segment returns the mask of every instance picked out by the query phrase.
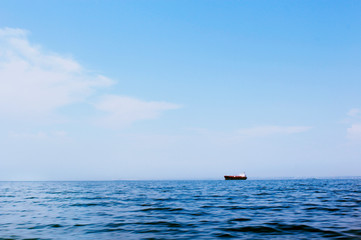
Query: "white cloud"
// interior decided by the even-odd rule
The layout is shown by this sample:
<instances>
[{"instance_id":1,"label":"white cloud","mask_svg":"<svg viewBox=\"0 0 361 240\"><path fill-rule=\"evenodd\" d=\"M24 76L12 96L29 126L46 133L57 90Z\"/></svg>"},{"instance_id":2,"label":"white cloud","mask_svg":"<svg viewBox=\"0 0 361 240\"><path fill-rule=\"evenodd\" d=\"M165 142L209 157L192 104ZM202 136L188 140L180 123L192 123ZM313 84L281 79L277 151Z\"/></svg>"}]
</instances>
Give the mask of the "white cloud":
<instances>
[{"instance_id":1,"label":"white cloud","mask_svg":"<svg viewBox=\"0 0 361 240\"><path fill-rule=\"evenodd\" d=\"M6 28L0 29L0 37L15 36L25 36L27 33L27 31L22 29L18 29L10 28L4 27Z\"/></svg>"},{"instance_id":2,"label":"white cloud","mask_svg":"<svg viewBox=\"0 0 361 240\"><path fill-rule=\"evenodd\" d=\"M361 139L361 124L352 124L351 127L347 128L347 137L351 139Z\"/></svg>"},{"instance_id":3,"label":"white cloud","mask_svg":"<svg viewBox=\"0 0 361 240\"><path fill-rule=\"evenodd\" d=\"M118 127L122 127L139 120L154 119L158 117L162 111L180 108L180 105L164 102L156 102L154 101L148 102L133 98L124 96L110 95L105 95L99 102L94 105L99 110L106 112L106 114L100 121L101 123L109 126Z\"/></svg>"},{"instance_id":4,"label":"white cloud","mask_svg":"<svg viewBox=\"0 0 361 240\"><path fill-rule=\"evenodd\" d=\"M309 130L312 127L302 126L259 126L257 127L241 129L237 132L240 134L246 136L256 136L254 137L261 136L266 136L280 134L292 134L304 132Z\"/></svg>"},{"instance_id":5,"label":"white cloud","mask_svg":"<svg viewBox=\"0 0 361 240\"><path fill-rule=\"evenodd\" d=\"M99 87L108 86L114 82L103 76L90 73L74 60L68 57L64 57L54 53L50 53L46 52L40 47L30 43L27 37L27 32L21 29L4 28L0 30L0 114L20 116L34 116L46 114L60 107L79 101L83 101Z\"/></svg>"},{"instance_id":6,"label":"white cloud","mask_svg":"<svg viewBox=\"0 0 361 240\"><path fill-rule=\"evenodd\" d=\"M348 111L347 114L349 117L346 122L347 123L351 125L346 129L346 136L349 140L353 141L357 141L361 140L361 123L359 122L360 118L361 109L357 108L353 108Z\"/></svg>"},{"instance_id":7,"label":"white cloud","mask_svg":"<svg viewBox=\"0 0 361 240\"><path fill-rule=\"evenodd\" d=\"M64 57L57 54L44 51L40 46L32 44L27 38L28 32L21 29L4 28L0 30L0 115L4 115L14 117L22 117L27 120L27 117L42 116L51 113L58 108L78 102L87 102L89 97L96 94L99 88L112 85L115 82L102 75L96 75L85 69L76 61L69 57ZM105 123L115 125L126 125L138 120L151 119L158 117L162 111L180 107L174 104L163 102L146 102L134 98L112 95L106 95L95 105L96 109L107 112L108 115L101 120Z\"/></svg>"},{"instance_id":8,"label":"white cloud","mask_svg":"<svg viewBox=\"0 0 361 240\"><path fill-rule=\"evenodd\" d=\"M9 133L9 135L11 138L20 139L42 139L57 138L67 137L67 132L63 131L55 131L47 132L43 131L39 131L37 132L23 132L21 133L17 132L13 132Z\"/></svg>"},{"instance_id":9,"label":"white cloud","mask_svg":"<svg viewBox=\"0 0 361 240\"><path fill-rule=\"evenodd\" d=\"M354 108L350 110L349 111L347 114L348 116L355 117L360 113L360 109L356 108Z\"/></svg>"}]
</instances>

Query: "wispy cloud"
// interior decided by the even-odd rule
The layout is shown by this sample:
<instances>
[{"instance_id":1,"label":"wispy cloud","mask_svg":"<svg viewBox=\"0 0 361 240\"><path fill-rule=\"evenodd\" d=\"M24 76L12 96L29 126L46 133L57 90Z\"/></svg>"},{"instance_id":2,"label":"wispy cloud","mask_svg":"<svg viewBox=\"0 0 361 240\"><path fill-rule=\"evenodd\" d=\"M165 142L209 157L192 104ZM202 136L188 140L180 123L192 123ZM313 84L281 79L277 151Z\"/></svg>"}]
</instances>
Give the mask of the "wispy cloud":
<instances>
[{"instance_id":1,"label":"wispy cloud","mask_svg":"<svg viewBox=\"0 0 361 240\"><path fill-rule=\"evenodd\" d=\"M357 140L361 140L361 124L352 124L351 127L347 128L347 137L350 139Z\"/></svg>"},{"instance_id":2,"label":"wispy cloud","mask_svg":"<svg viewBox=\"0 0 361 240\"><path fill-rule=\"evenodd\" d=\"M347 115L351 117L355 117L358 116L361 111L359 110L361 109L355 108L351 109L350 109L347 114Z\"/></svg>"},{"instance_id":3,"label":"wispy cloud","mask_svg":"<svg viewBox=\"0 0 361 240\"><path fill-rule=\"evenodd\" d=\"M158 102L154 101L148 102L133 98L124 96L111 95L107 95L102 97L94 106L99 110L105 112L105 116L100 119L99 118L99 122L106 125L114 127L123 127L132 123L136 121L150 119L155 119L160 115L162 111L181 108L180 105L164 102Z\"/></svg>"},{"instance_id":4,"label":"wispy cloud","mask_svg":"<svg viewBox=\"0 0 361 240\"><path fill-rule=\"evenodd\" d=\"M28 38L28 32L21 29L4 28L0 30L0 114L12 117L17 117L21 119L28 119L23 117L42 116L53 112L60 107L67 106L77 102L88 102L90 96L98 95L101 100L95 104L94 111L99 110L107 113L107 116L102 119L102 122L114 125L126 125L138 120L153 119L159 116L162 111L166 110L179 108L179 105L163 102L147 102L134 98L112 95L99 96L99 88L112 86L116 82L102 75L96 74L86 69L79 63L70 57L65 57L55 53L45 51L38 45L32 44Z\"/></svg>"},{"instance_id":5,"label":"wispy cloud","mask_svg":"<svg viewBox=\"0 0 361 240\"><path fill-rule=\"evenodd\" d=\"M258 127L246 128L238 130L239 135L248 136L258 137L267 136L281 134L292 134L299 133L307 131L311 129L311 127L305 126L256 126Z\"/></svg>"},{"instance_id":6,"label":"wispy cloud","mask_svg":"<svg viewBox=\"0 0 361 240\"><path fill-rule=\"evenodd\" d=\"M57 130L55 131L51 131L47 132L43 131L33 132L20 132L22 133L17 132L13 132L9 133L9 135L11 138L20 139L40 139L59 138L65 137L69 134L66 132L61 130Z\"/></svg>"},{"instance_id":7,"label":"wispy cloud","mask_svg":"<svg viewBox=\"0 0 361 240\"><path fill-rule=\"evenodd\" d=\"M358 108L352 108L347 112L348 118L346 123L350 124L350 125L346 130L346 136L349 140L354 141L356 141L361 140L361 129L360 116L361 110Z\"/></svg>"},{"instance_id":8,"label":"wispy cloud","mask_svg":"<svg viewBox=\"0 0 361 240\"><path fill-rule=\"evenodd\" d=\"M93 92L98 87L109 86L115 82L103 76L90 73L86 70L76 61L68 57L64 57L54 53L50 53L45 51L40 47L30 43L27 37L27 32L20 29L5 28L0 30L0 112L12 115L36 115L48 113L59 107L83 100Z\"/></svg>"}]
</instances>

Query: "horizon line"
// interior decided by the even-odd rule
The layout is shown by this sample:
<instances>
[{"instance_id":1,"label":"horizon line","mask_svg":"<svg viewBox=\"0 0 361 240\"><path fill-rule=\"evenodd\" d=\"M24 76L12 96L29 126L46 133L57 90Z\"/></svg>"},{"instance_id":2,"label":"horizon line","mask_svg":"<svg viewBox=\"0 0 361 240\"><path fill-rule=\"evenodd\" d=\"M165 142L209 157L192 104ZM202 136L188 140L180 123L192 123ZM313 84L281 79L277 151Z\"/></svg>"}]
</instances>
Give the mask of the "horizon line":
<instances>
[{"instance_id":1,"label":"horizon line","mask_svg":"<svg viewBox=\"0 0 361 240\"><path fill-rule=\"evenodd\" d=\"M76 179L70 180L16 180L0 180L0 182L106 182L127 181L224 181L224 179L222 178L206 178L202 179L105 179L99 180L101 179L85 180L87 179L81 180L74 180ZM361 176L333 176L319 177L315 176L317 177L253 177L246 179L249 180L295 180L316 179L325 179L323 180L330 179L361 179Z\"/></svg>"}]
</instances>

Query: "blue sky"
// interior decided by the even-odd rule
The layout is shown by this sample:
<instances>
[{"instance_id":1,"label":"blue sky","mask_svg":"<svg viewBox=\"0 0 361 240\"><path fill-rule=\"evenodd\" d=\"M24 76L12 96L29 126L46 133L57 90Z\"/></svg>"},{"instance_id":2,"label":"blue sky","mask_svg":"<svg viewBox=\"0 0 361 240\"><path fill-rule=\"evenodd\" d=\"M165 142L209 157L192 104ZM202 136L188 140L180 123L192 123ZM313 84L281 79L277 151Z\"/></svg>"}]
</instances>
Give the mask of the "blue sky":
<instances>
[{"instance_id":1,"label":"blue sky","mask_svg":"<svg viewBox=\"0 0 361 240\"><path fill-rule=\"evenodd\" d=\"M361 171L361 29L361 3L357 1L149 1L2 1L0 12L0 141L2 148L0 155L0 180L101 180L124 179L219 179L225 174L235 174L245 171L251 177L297 177L358 176Z\"/></svg>"}]
</instances>

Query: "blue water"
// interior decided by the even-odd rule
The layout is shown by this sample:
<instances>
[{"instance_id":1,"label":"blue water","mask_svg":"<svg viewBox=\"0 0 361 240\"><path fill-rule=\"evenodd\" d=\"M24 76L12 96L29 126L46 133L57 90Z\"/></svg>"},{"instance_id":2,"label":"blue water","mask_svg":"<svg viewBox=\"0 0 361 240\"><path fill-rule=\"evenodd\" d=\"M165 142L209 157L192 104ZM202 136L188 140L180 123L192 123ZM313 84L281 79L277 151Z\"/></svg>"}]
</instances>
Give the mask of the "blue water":
<instances>
[{"instance_id":1,"label":"blue water","mask_svg":"<svg viewBox=\"0 0 361 240\"><path fill-rule=\"evenodd\" d=\"M361 239L361 179L336 180L305 179L307 180L257 180L235 181L123 181L97 182L0 182L0 239L205 239L228 238L255 239Z\"/></svg>"}]
</instances>

